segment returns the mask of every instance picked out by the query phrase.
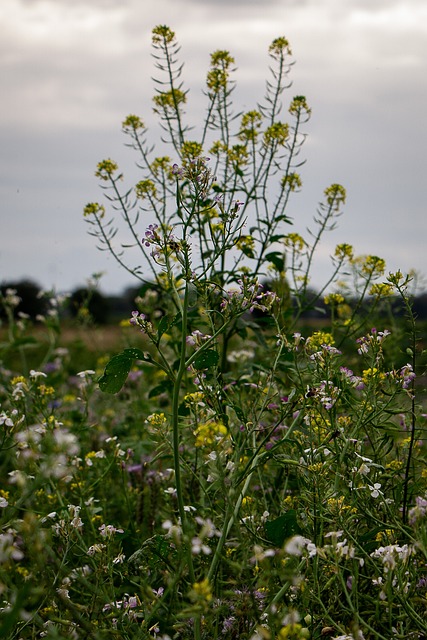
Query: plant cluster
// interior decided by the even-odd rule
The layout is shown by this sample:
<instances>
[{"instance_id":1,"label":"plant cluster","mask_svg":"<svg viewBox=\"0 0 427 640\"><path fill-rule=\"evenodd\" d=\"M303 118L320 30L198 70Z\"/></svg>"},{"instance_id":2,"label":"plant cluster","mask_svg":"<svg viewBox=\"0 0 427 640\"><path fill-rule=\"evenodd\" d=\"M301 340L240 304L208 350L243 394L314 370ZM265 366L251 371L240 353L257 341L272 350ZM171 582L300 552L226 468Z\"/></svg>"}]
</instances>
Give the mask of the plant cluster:
<instances>
[{"instance_id":1,"label":"plant cluster","mask_svg":"<svg viewBox=\"0 0 427 640\"><path fill-rule=\"evenodd\" d=\"M153 103L172 155L154 157L142 119L128 115L122 127L137 155L142 178L132 189L121 191L122 173L111 158L100 162L96 173L115 212L110 219L104 205L90 202L83 212L101 246L142 284L123 334L123 350L100 359L96 369L69 374L69 354L53 346L38 370L1 371L2 467L0 557L1 631L4 638L230 639L267 640L284 639L382 640L426 637L427 525L426 419L417 380L420 346L411 305L410 279L399 272L385 276L386 264L377 256L356 257L351 244L338 245L331 259L331 277L318 294L332 311L326 326L301 327L301 314L316 303L309 289L314 256L324 233L333 228L345 202L345 189L336 183L327 188L306 238L286 230L288 201L301 187L299 155L310 110L303 96L293 98L283 119L282 93L289 85L291 50L286 38L276 38L270 47L271 73L263 103L246 113L235 113L232 102L234 59L226 50L213 52L206 82L207 112L195 141L183 117L188 94L182 83L176 36L166 25L153 29L154 57L161 75ZM406 316L379 326L389 300L398 294ZM14 331L26 331L13 320L14 293L2 298Z\"/></svg>"}]
</instances>

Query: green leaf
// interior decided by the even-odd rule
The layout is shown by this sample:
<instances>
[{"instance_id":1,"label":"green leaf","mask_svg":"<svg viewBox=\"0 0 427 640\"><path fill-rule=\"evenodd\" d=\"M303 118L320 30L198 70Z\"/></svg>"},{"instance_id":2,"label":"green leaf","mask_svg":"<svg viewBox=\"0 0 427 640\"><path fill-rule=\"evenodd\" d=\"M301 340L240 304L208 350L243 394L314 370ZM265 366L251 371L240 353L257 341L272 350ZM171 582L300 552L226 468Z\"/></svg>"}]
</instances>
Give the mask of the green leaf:
<instances>
[{"instance_id":1,"label":"green leaf","mask_svg":"<svg viewBox=\"0 0 427 640\"><path fill-rule=\"evenodd\" d=\"M98 382L101 391L112 394L118 393L122 388L129 374L133 358L122 353L113 357L107 364L103 375ZM126 350L130 352L134 350Z\"/></svg>"},{"instance_id":2,"label":"green leaf","mask_svg":"<svg viewBox=\"0 0 427 640\"><path fill-rule=\"evenodd\" d=\"M279 272L283 271L285 266L283 254L279 252L271 252L267 254L266 253L265 260L266 260L270 261L276 268Z\"/></svg>"},{"instance_id":3,"label":"green leaf","mask_svg":"<svg viewBox=\"0 0 427 640\"><path fill-rule=\"evenodd\" d=\"M168 331L170 325L168 316L163 316L160 321L158 325L157 332L157 341L160 341L162 335Z\"/></svg>"},{"instance_id":4,"label":"green leaf","mask_svg":"<svg viewBox=\"0 0 427 640\"><path fill-rule=\"evenodd\" d=\"M163 380L162 382L157 385L152 389L151 390L148 395L149 398L155 397L163 393L171 391L172 387L170 380Z\"/></svg>"},{"instance_id":5,"label":"green leaf","mask_svg":"<svg viewBox=\"0 0 427 640\"><path fill-rule=\"evenodd\" d=\"M114 394L119 392L125 383L131 368L133 360L142 360L148 362L152 362L152 358L148 353L144 352L137 348L126 348L122 353L112 357L110 361L106 365L103 376L98 380L99 388L104 392Z\"/></svg>"},{"instance_id":6,"label":"green leaf","mask_svg":"<svg viewBox=\"0 0 427 640\"><path fill-rule=\"evenodd\" d=\"M296 517L296 510L290 510L273 521L267 521L265 524L266 536L276 547L281 547L287 539L293 536L302 534L302 530L298 524Z\"/></svg>"},{"instance_id":7,"label":"green leaf","mask_svg":"<svg viewBox=\"0 0 427 640\"><path fill-rule=\"evenodd\" d=\"M237 405L233 405L233 407L232 407L238 419L244 423L247 421L244 413L241 408Z\"/></svg>"},{"instance_id":8,"label":"green leaf","mask_svg":"<svg viewBox=\"0 0 427 640\"><path fill-rule=\"evenodd\" d=\"M141 360L151 360L151 358L148 353L144 352L139 349L135 348L125 348L122 355L132 359Z\"/></svg>"},{"instance_id":9,"label":"green leaf","mask_svg":"<svg viewBox=\"0 0 427 640\"><path fill-rule=\"evenodd\" d=\"M212 349L207 349L197 356L194 362L194 367L197 369L206 369L211 367L216 366L219 360L219 356L216 350Z\"/></svg>"}]
</instances>

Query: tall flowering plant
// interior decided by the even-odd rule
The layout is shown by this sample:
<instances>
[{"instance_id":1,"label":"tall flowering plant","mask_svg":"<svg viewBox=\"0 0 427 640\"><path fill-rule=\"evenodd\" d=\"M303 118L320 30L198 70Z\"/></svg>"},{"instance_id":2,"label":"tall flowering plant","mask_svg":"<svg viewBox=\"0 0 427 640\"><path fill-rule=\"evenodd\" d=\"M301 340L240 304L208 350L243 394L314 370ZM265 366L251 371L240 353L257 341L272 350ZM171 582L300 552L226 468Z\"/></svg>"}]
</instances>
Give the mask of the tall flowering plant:
<instances>
[{"instance_id":1,"label":"tall flowering plant","mask_svg":"<svg viewBox=\"0 0 427 640\"><path fill-rule=\"evenodd\" d=\"M99 163L96 174L115 213L109 218L103 204L89 203L83 211L93 236L142 285L129 324L143 334L107 363L98 387L108 394L124 394L130 373L141 372L139 394L159 406L141 415L144 464L156 476L168 500L150 517L149 534L141 534L129 560L141 583L140 607L146 633L187 637L308 638L385 638L392 630L424 629L419 606L407 603L422 569L425 550L421 537L410 532L409 521L422 528L425 499L417 493L423 483L420 415L415 402L415 342L412 361L390 367L387 353L390 331L366 327L367 315L381 309L392 294L399 293L412 323L407 280L398 272L383 282L385 262L377 256L355 257L351 245L339 244L331 258L331 276L319 293L309 289L315 254L324 233L334 227L347 197L343 186L334 183L326 189L307 237L287 231L289 201L301 189L300 154L310 110L303 95L291 99L285 120L282 99L292 62L289 42L281 36L269 48L272 66L263 102L246 113L234 111L234 58L226 51L213 52L206 80L206 115L193 140L184 113L188 94L183 85L175 35L166 25L153 29L154 59L160 76L153 102L170 155L154 156L142 118L130 114L122 128L138 158L141 178L134 187L122 191L123 174L110 158ZM320 303L323 295L329 323L325 330L300 331L304 312ZM150 597L143 574L149 566ZM378 597L389 608L373 607ZM343 349L351 353L351 362L344 362ZM400 619L392 628L390 610ZM148 559L154 552L161 565ZM360 593L368 594L360 608Z\"/></svg>"}]
</instances>

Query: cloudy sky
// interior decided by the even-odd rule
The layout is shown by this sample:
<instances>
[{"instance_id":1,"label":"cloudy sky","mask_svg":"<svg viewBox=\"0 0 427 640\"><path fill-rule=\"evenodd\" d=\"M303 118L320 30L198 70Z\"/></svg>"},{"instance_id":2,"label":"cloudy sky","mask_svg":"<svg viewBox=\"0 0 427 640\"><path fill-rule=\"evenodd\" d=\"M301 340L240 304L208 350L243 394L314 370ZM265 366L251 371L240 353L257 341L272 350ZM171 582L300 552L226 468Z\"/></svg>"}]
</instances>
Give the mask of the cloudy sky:
<instances>
[{"instance_id":1,"label":"cloudy sky","mask_svg":"<svg viewBox=\"0 0 427 640\"><path fill-rule=\"evenodd\" d=\"M97 251L81 215L84 204L101 198L94 172L97 162L106 157L116 158L124 172L135 160L125 146L120 124L128 113L137 113L151 126L153 142L160 136L152 113L151 98L153 94L151 46L151 28L166 23L176 32L185 64L183 79L190 90L188 114L197 117L204 107L202 90L211 51L228 49L236 58L239 106L249 111L262 97L269 62L267 48L275 37L285 35L290 42L296 63L291 73L293 84L285 99L305 94L314 114L306 129L309 137L302 153L307 162L301 171L304 185L289 211L295 219L295 230L304 233L325 187L334 182L344 184L349 198L338 229L323 244L313 283L319 286L328 272L328 256L337 242L351 242L359 254L374 254L386 258L389 270L414 268L427 276L427 116L427 5L425 0L120 0L2 0L0 4L0 75L2 92L0 109L0 282L29 277L48 289L69 290L84 283L92 273L103 271L102 290L113 293L133 283L106 255Z\"/></svg>"}]
</instances>

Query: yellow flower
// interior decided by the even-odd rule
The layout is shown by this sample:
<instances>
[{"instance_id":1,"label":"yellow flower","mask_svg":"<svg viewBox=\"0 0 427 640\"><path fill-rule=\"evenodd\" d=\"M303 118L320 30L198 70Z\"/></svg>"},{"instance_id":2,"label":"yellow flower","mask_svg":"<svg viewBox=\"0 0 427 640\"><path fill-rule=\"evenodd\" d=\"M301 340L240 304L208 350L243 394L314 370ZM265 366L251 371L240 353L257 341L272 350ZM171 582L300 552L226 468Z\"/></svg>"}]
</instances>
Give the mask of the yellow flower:
<instances>
[{"instance_id":1,"label":"yellow flower","mask_svg":"<svg viewBox=\"0 0 427 640\"><path fill-rule=\"evenodd\" d=\"M171 166L172 162L169 156L159 157L155 158L153 162L151 163L150 167L154 175L157 177L162 173L168 173L168 177L172 177L171 170Z\"/></svg>"},{"instance_id":2,"label":"yellow flower","mask_svg":"<svg viewBox=\"0 0 427 640\"><path fill-rule=\"evenodd\" d=\"M83 211L84 218L85 217L93 216L98 218L101 219L104 217L105 213L105 208L104 206L99 204L100 203L88 203L85 207Z\"/></svg>"},{"instance_id":3,"label":"yellow flower","mask_svg":"<svg viewBox=\"0 0 427 640\"><path fill-rule=\"evenodd\" d=\"M247 164L248 158L248 154L247 149L245 145L240 145L236 144L226 150L227 151L227 155L229 159L233 164L241 166Z\"/></svg>"},{"instance_id":4,"label":"yellow flower","mask_svg":"<svg viewBox=\"0 0 427 640\"><path fill-rule=\"evenodd\" d=\"M347 258L351 260L352 260L354 254L352 245L346 243L342 243L342 244L337 245L335 249L335 257L341 260Z\"/></svg>"},{"instance_id":5,"label":"yellow flower","mask_svg":"<svg viewBox=\"0 0 427 640\"><path fill-rule=\"evenodd\" d=\"M257 111L253 110L246 113L242 116L241 124L241 128L239 134L239 139L244 142L249 142L247 141L255 142L257 138L262 120L262 115Z\"/></svg>"},{"instance_id":6,"label":"yellow flower","mask_svg":"<svg viewBox=\"0 0 427 640\"><path fill-rule=\"evenodd\" d=\"M274 58L286 55L293 55L290 47L289 42L286 38L282 36L277 38L273 40L269 48L269 54Z\"/></svg>"},{"instance_id":7,"label":"yellow flower","mask_svg":"<svg viewBox=\"0 0 427 640\"><path fill-rule=\"evenodd\" d=\"M335 341L332 334L326 332L320 331L315 332L307 339L306 344L307 347L310 352L314 352L324 345L328 345L330 346L334 345Z\"/></svg>"},{"instance_id":8,"label":"yellow flower","mask_svg":"<svg viewBox=\"0 0 427 640\"><path fill-rule=\"evenodd\" d=\"M161 427L167 424L167 419L164 413L162 412L160 413L154 413L148 416L145 422L151 426L154 427Z\"/></svg>"},{"instance_id":9,"label":"yellow flower","mask_svg":"<svg viewBox=\"0 0 427 640\"><path fill-rule=\"evenodd\" d=\"M303 249L306 245L305 241L300 234L296 233L290 233L285 236L283 241L286 246L298 251Z\"/></svg>"},{"instance_id":10,"label":"yellow flower","mask_svg":"<svg viewBox=\"0 0 427 640\"><path fill-rule=\"evenodd\" d=\"M100 178L102 180L106 181L112 179L113 174L118 170L118 166L115 162L110 159L106 159L98 163L97 167L97 171L95 172L95 176Z\"/></svg>"},{"instance_id":11,"label":"yellow flower","mask_svg":"<svg viewBox=\"0 0 427 640\"><path fill-rule=\"evenodd\" d=\"M227 429L223 423L212 420L208 422L200 424L193 433L196 437L195 446L198 447L202 447L211 446L215 442L222 439L228 435Z\"/></svg>"},{"instance_id":12,"label":"yellow flower","mask_svg":"<svg viewBox=\"0 0 427 640\"><path fill-rule=\"evenodd\" d=\"M164 44L170 44L175 38L175 32L171 30L168 26L164 25L159 25L154 27L152 31L152 43L155 45Z\"/></svg>"},{"instance_id":13,"label":"yellow flower","mask_svg":"<svg viewBox=\"0 0 427 640\"><path fill-rule=\"evenodd\" d=\"M157 190L155 185L153 181L149 179L145 179L147 180L142 180L137 183L135 187L136 197L142 200L148 196L151 200L151 198L155 198L157 194Z\"/></svg>"},{"instance_id":14,"label":"yellow flower","mask_svg":"<svg viewBox=\"0 0 427 640\"><path fill-rule=\"evenodd\" d=\"M145 126L142 120L137 115L129 114L122 123L122 128L125 133L127 133L131 130L135 132L138 129L145 129Z\"/></svg>"},{"instance_id":15,"label":"yellow flower","mask_svg":"<svg viewBox=\"0 0 427 640\"><path fill-rule=\"evenodd\" d=\"M171 111L177 110L180 104L186 104L186 93L178 89L172 89L168 91L162 92L153 97L153 101L156 106L164 111L173 110ZM158 113L158 109L155 109L155 112Z\"/></svg>"},{"instance_id":16,"label":"yellow flower","mask_svg":"<svg viewBox=\"0 0 427 640\"><path fill-rule=\"evenodd\" d=\"M335 183L331 185L325 189L324 194L326 198L327 203L331 208L333 210L338 210L343 203L344 205L346 198L346 192L345 188L340 185Z\"/></svg>"},{"instance_id":17,"label":"yellow flower","mask_svg":"<svg viewBox=\"0 0 427 640\"><path fill-rule=\"evenodd\" d=\"M389 297L389 296L393 295L393 286L389 283L376 283L371 286L369 291L369 295L375 296L379 298Z\"/></svg>"},{"instance_id":18,"label":"yellow flower","mask_svg":"<svg viewBox=\"0 0 427 640\"><path fill-rule=\"evenodd\" d=\"M333 306L341 304L345 301L344 296L338 293L333 293L326 295L324 298L324 304L329 305Z\"/></svg>"},{"instance_id":19,"label":"yellow flower","mask_svg":"<svg viewBox=\"0 0 427 640\"><path fill-rule=\"evenodd\" d=\"M297 173L293 172L286 175L282 178L281 183L282 187L288 187L290 191L294 191L302 186L302 181L300 175Z\"/></svg>"},{"instance_id":20,"label":"yellow flower","mask_svg":"<svg viewBox=\"0 0 427 640\"><path fill-rule=\"evenodd\" d=\"M181 148L181 153L183 160L192 160L199 157L203 154L203 149L202 145L198 142L194 141L185 141Z\"/></svg>"},{"instance_id":21,"label":"yellow flower","mask_svg":"<svg viewBox=\"0 0 427 640\"><path fill-rule=\"evenodd\" d=\"M197 582L192 585L192 592L193 600L204 601L207 603L212 600L212 590L208 578L206 578L200 582Z\"/></svg>"},{"instance_id":22,"label":"yellow flower","mask_svg":"<svg viewBox=\"0 0 427 640\"><path fill-rule=\"evenodd\" d=\"M384 260L377 256L367 255L364 260L361 269L361 273L369 277L376 276L381 276L385 272L386 264Z\"/></svg>"},{"instance_id":23,"label":"yellow flower","mask_svg":"<svg viewBox=\"0 0 427 640\"><path fill-rule=\"evenodd\" d=\"M211 54L211 68L208 72L206 81L208 88L216 93L221 89L226 89L230 72L230 65L234 64L235 62L234 58L230 55L228 51L223 50L219 50Z\"/></svg>"},{"instance_id":24,"label":"yellow flower","mask_svg":"<svg viewBox=\"0 0 427 640\"><path fill-rule=\"evenodd\" d=\"M301 624L297 623L291 623L281 628L277 636L278 640L298 640L309 637L306 635L306 631Z\"/></svg>"},{"instance_id":25,"label":"yellow flower","mask_svg":"<svg viewBox=\"0 0 427 640\"><path fill-rule=\"evenodd\" d=\"M283 146L287 140L289 135L289 125L285 123L280 122L276 122L271 125L264 133L264 145L269 146L275 144Z\"/></svg>"},{"instance_id":26,"label":"yellow flower","mask_svg":"<svg viewBox=\"0 0 427 640\"><path fill-rule=\"evenodd\" d=\"M305 112L306 116L311 114L311 110L308 105L305 96L295 96L292 101L289 108L289 112L293 115L301 117Z\"/></svg>"},{"instance_id":27,"label":"yellow flower","mask_svg":"<svg viewBox=\"0 0 427 640\"><path fill-rule=\"evenodd\" d=\"M386 378L386 374L379 371L380 370L376 367L372 367L374 368L369 368L365 370L363 370L362 375L362 379L364 383L368 385L371 381L378 381L380 382L385 380Z\"/></svg>"}]
</instances>

